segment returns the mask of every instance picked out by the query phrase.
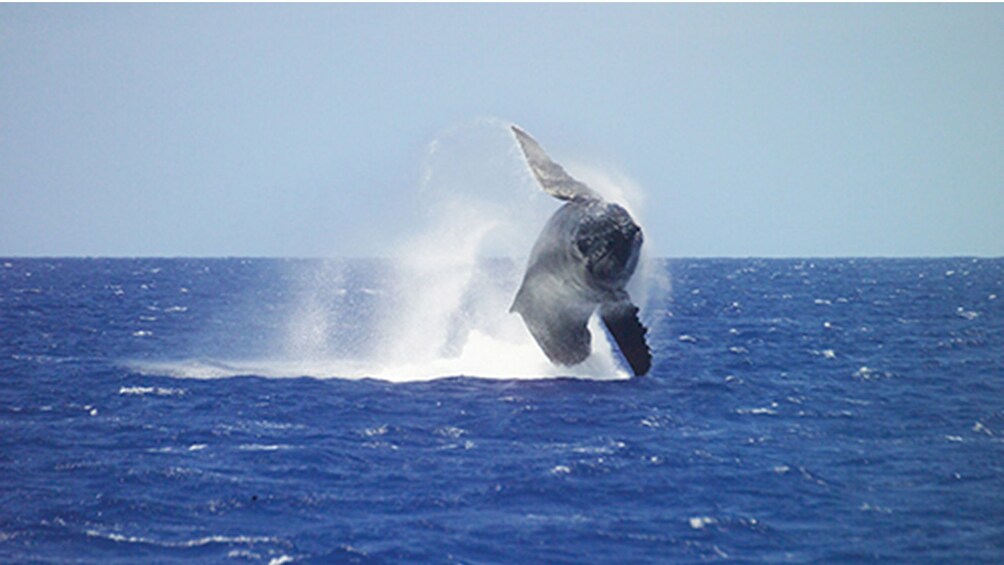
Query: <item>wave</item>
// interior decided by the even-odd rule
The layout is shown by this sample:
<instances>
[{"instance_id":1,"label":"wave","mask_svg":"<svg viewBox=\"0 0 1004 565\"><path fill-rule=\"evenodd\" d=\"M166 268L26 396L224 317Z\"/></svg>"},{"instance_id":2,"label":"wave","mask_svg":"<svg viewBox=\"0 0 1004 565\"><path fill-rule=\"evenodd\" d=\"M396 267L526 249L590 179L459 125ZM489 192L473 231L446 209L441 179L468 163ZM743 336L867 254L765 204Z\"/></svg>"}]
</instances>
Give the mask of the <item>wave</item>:
<instances>
[{"instance_id":1,"label":"wave","mask_svg":"<svg viewBox=\"0 0 1004 565\"><path fill-rule=\"evenodd\" d=\"M119 543L139 544L165 548L194 548L217 544L228 545L254 545L258 544L289 545L283 540L278 538L263 536L247 536L241 535L235 536L215 535L187 540L175 541L158 540L146 537L125 535L114 532L105 532L94 529L86 530L86 535L93 538L99 538Z\"/></svg>"}]
</instances>

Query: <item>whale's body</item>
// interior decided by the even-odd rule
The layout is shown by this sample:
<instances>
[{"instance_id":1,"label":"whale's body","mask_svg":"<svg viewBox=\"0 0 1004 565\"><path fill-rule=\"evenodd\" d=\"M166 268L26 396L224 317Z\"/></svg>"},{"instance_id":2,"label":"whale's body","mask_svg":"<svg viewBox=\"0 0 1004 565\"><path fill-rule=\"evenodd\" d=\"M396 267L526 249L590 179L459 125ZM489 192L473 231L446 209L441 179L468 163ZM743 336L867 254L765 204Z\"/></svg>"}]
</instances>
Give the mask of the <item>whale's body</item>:
<instances>
[{"instance_id":1,"label":"whale's body","mask_svg":"<svg viewBox=\"0 0 1004 565\"><path fill-rule=\"evenodd\" d=\"M638 308L632 302L625 288L637 266L643 238L641 229L623 207L606 201L590 188L569 176L562 167L550 160L534 139L514 125L513 130L531 169L543 190L566 202L547 222L532 249L523 280L510 310L521 315L530 332L549 359L556 364L575 365L585 360L591 354L591 336L586 324L596 310L636 376L647 373L651 365L651 354L645 339L647 331L638 319Z\"/></svg>"}]
</instances>

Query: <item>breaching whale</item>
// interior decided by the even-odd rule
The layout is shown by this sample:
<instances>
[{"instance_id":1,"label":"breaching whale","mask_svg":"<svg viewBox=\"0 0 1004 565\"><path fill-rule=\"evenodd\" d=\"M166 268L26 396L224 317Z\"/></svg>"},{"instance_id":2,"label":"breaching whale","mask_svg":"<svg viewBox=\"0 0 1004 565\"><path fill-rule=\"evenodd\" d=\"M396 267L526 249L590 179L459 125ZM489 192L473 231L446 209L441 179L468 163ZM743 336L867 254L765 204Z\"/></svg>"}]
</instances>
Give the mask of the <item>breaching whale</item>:
<instances>
[{"instance_id":1,"label":"breaching whale","mask_svg":"<svg viewBox=\"0 0 1004 565\"><path fill-rule=\"evenodd\" d=\"M601 318L635 375L644 375L650 369L652 357L645 338L647 331L638 318L639 308L632 303L625 286L636 269L643 238L641 230L623 207L606 201L592 189L568 175L562 167L551 160L538 143L519 127L512 126L512 130L538 183L546 193L566 202L547 222L532 249L524 277L510 310L521 315L528 329L549 359L559 365L575 365L585 360L591 352L591 336L586 324L597 308Z\"/></svg>"}]
</instances>

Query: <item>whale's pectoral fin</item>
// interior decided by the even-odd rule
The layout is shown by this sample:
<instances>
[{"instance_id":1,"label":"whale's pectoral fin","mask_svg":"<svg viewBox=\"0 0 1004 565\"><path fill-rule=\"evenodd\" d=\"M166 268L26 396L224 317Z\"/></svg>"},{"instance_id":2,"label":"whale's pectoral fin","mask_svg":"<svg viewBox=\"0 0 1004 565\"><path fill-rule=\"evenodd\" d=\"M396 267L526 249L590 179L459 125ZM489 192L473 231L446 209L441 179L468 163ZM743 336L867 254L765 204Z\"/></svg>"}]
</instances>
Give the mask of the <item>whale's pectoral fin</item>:
<instances>
[{"instance_id":1,"label":"whale's pectoral fin","mask_svg":"<svg viewBox=\"0 0 1004 565\"><path fill-rule=\"evenodd\" d=\"M616 342L625 358L637 377L646 374L651 366L652 356L646 341L647 329L643 326L638 317L639 309L629 301L618 301L604 304L601 308L600 314L605 326Z\"/></svg>"},{"instance_id":2,"label":"whale's pectoral fin","mask_svg":"<svg viewBox=\"0 0 1004 565\"><path fill-rule=\"evenodd\" d=\"M528 134L516 126L511 126L530 168L538 182L544 191L560 200L591 199L600 199L599 195L587 186L569 175L560 165L551 160L538 143Z\"/></svg>"},{"instance_id":3,"label":"whale's pectoral fin","mask_svg":"<svg viewBox=\"0 0 1004 565\"><path fill-rule=\"evenodd\" d=\"M562 305L559 301L542 299L539 292L534 292L534 287L524 284L518 293L511 310L521 315L529 331L550 361L560 365L573 365L583 362L591 353L591 334L586 326L592 310Z\"/></svg>"}]
</instances>

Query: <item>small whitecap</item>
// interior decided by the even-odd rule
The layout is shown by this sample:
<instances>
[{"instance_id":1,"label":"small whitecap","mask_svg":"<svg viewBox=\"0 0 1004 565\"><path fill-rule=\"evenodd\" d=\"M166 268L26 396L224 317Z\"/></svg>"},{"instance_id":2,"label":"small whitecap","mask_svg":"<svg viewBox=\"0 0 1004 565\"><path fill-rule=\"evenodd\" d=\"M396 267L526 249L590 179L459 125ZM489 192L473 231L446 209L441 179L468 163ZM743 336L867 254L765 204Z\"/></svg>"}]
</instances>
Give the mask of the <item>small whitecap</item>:
<instances>
[{"instance_id":1,"label":"small whitecap","mask_svg":"<svg viewBox=\"0 0 1004 565\"><path fill-rule=\"evenodd\" d=\"M701 516L697 517L693 517L689 518L689 524L692 529L699 530L704 528L707 526L716 524L717 522L716 518L705 516Z\"/></svg>"},{"instance_id":2,"label":"small whitecap","mask_svg":"<svg viewBox=\"0 0 1004 565\"><path fill-rule=\"evenodd\" d=\"M830 305L833 303L828 299L815 299L813 304L820 305Z\"/></svg>"},{"instance_id":3,"label":"small whitecap","mask_svg":"<svg viewBox=\"0 0 1004 565\"><path fill-rule=\"evenodd\" d=\"M263 536L254 536L238 535L234 536L216 535L179 542L162 542L160 545L171 547L181 547L185 548L194 547L200 547L212 544L243 544L276 543L280 540L276 538Z\"/></svg>"},{"instance_id":4,"label":"small whitecap","mask_svg":"<svg viewBox=\"0 0 1004 565\"><path fill-rule=\"evenodd\" d=\"M122 395L130 395L141 396L146 395L169 396L179 396L185 394L185 390L177 388L147 387L137 386L133 386L129 387L120 387L119 394Z\"/></svg>"},{"instance_id":5,"label":"small whitecap","mask_svg":"<svg viewBox=\"0 0 1004 565\"><path fill-rule=\"evenodd\" d=\"M742 415L775 415L778 413L776 409L779 405L773 401L769 407L740 408L736 410L736 413Z\"/></svg>"},{"instance_id":6,"label":"small whitecap","mask_svg":"<svg viewBox=\"0 0 1004 565\"><path fill-rule=\"evenodd\" d=\"M657 417L649 416L644 418L640 421L640 425L651 428L660 428L661 424Z\"/></svg>"},{"instance_id":7,"label":"small whitecap","mask_svg":"<svg viewBox=\"0 0 1004 565\"><path fill-rule=\"evenodd\" d=\"M890 514L893 512L891 510L885 507L874 505L864 502L858 509L864 512L873 512L885 514Z\"/></svg>"},{"instance_id":8,"label":"small whitecap","mask_svg":"<svg viewBox=\"0 0 1004 565\"><path fill-rule=\"evenodd\" d=\"M135 337L148 337L153 335L153 332L148 330L138 330L131 333Z\"/></svg>"},{"instance_id":9,"label":"small whitecap","mask_svg":"<svg viewBox=\"0 0 1004 565\"><path fill-rule=\"evenodd\" d=\"M678 340L682 342L691 343L695 343L698 341L696 337L687 334L683 334L679 336Z\"/></svg>"},{"instance_id":10,"label":"small whitecap","mask_svg":"<svg viewBox=\"0 0 1004 565\"><path fill-rule=\"evenodd\" d=\"M877 370L866 366L861 366L853 375L854 378L865 380L874 380L883 378L887 378L892 376L889 372Z\"/></svg>"},{"instance_id":11,"label":"small whitecap","mask_svg":"<svg viewBox=\"0 0 1004 565\"><path fill-rule=\"evenodd\" d=\"M981 422L977 421L972 428L972 432L981 433L985 434L989 436L993 436L994 435L993 431L988 428Z\"/></svg>"},{"instance_id":12,"label":"small whitecap","mask_svg":"<svg viewBox=\"0 0 1004 565\"><path fill-rule=\"evenodd\" d=\"M961 443L965 440L960 436L952 435L945 435L945 439L948 441L953 442L957 442Z\"/></svg>"},{"instance_id":13,"label":"small whitecap","mask_svg":"<svg viewBox=\"0 0 1004 565\"><path fill-rule=\"evenodd\" d=\"M460 428L448 426L438 428L433 432L436 434L445 437L454 438L458 438L467 433L466 431Z\"/></svg>"},{"instance_id":14,"label":"small whitecap","mask_svg":"<svg viewBox=\"0 0 1004 565\"><path fill-rule=\"evenodd\" d=\"M290 449L290 445L276 444L243 444L237 447L242 451L274 451Z\"/></svg>"},{"instance_id":15,"label":"small whitecap","mask_svg":"<svg viewBox=\"0 0 1004 565\"><path fill-rule=\"evenodd\" d=\"M207 444L193 444L188 447L188 451L192 452L204 450L207 446Z\"/></svg>"},{"instance_id":16,"label":"small whitecap","mask_svg":"<svg viewBox=\"0 0 1004 565\"><path fill-rule=\"evenodd\" d=\"M831 349L826 349L822 350L813 350L810 352L814 355L823 357L825 359L832 359L836 358L835 350Z\"/></svg>"},{"instance_id":17,"label":"small whitecap","mask_svg":"<svg viewBox=\"0 0 1004 565\"><path fill-rule=\"evenodd\" d=\"M371 449L388 449L392 451L396 451L400 449L397 445L387 442L377 441L375 442L367 442L362 444L363 447Z\"/></svg>"},{"instance_id":18,"label":"small whitecap","mask_svg":"<svg viewBox=\"0 0 1004 565\"><path fill-rule=\"evenodd\" d=\"M380 426L369 428L363 430L363 434L369 437L373 437L385 435L388 431L388 426L385 424Z\"/></svg>"},{"instance_id":19,"label":"small whitecap","mask_svg":"<svg viewBox=\"0 0 1004 565\"><path fill-rule=\"evenodd\" d=\"M773 471L778 474L783 474L787 473L791 470L789 466L785 465L777 465L773 467Z\"/></svg>"},{"instance_id":20,"label":"small whitecap","mask_svg":"<svg viewBox=\"0 0 1004 565\"><path fill-rule=\"evenodd\" d=\"M96 530L88 530L84 533L91 537L101 537L113 541L121 543L140 543L146 541L142 538L129 536L126 536L112 532L113 533L103 533Z\"/></svg>"},{"instance_id":21,"label":"small whitecap","mask_svg":"<svg viewBox=\"0 0 1004 565\"><path fill-rule=\"evenodd\" d=\"M561 475L568 474L572 471L568 466L562 465L557 465L550 470L550 474Z\"/></svg>"},{"instance_id":22,"label":"small whitecap","mask_svg":"<svg viewBox=\"0 0 1004 565\"><path fill-rule=\"evenodd\" d=\"M966 310L961 306L957 308L956 314L961 317L967 320L973 320L980 316L979 312Z\"/></svg>"},{"instance_id":23,"label":"small whitecap","mask_svg":"<svg viewBox=\"0 0 1004 565\"><path fill-rule=\"evenodd\" d=\"M253 422L252 422L254 426L265 429L276 430L285 430L304 429L305 425L285 422L276 422L265 420L258 420Z\"/></svg>"},{"instance_id":24,"label":"small whitecap","mask_svg":"<svg viewBox=\"0 0 1004 565\"><path fill-rule=\"evenodd\" d=\"M750 352L744 347L740 346L734 346L729 348L729 352L736 354L746 354Z\"/></svg>"}]
</instances>

